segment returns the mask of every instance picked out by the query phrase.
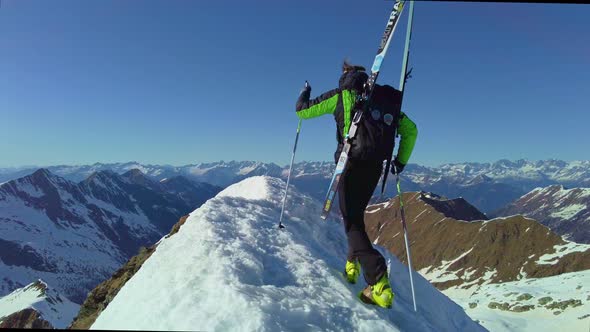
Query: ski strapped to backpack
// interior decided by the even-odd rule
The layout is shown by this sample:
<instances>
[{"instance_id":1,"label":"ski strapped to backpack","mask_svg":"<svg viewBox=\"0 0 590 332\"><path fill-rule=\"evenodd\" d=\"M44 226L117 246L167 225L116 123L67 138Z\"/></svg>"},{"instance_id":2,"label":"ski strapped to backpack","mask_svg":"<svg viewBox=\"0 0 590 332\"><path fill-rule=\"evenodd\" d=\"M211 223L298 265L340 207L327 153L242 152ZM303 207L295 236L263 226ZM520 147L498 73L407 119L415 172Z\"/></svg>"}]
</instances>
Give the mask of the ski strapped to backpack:
<instances>
[{"instance_id":1,"label":"ski strapped to backpack","mask_svg":"<svg viewBox=\"0 0 590 332\"><path fill-rule=\"evenodd\" d=\"M364 91L360 97L360 101L364 101L365 107L367 102L371 97L376 80L379 74L380 68L387 51L400 16L404 6L405 1L397 0L394 5L385 29L378 51L371 68L371 74L367 80L364 87ZM323 207L321 218L325 220L328 216L337 191L340 183L341 177L346 167L348 161L351 145L351 141L355 136L358 125L363 117L364 109L355 112L354 116L348 132L345 137L345 142L336 166Z\"/></svg>"},{"instance_id":2,"label":"ski strapped to backpack","mask_svg":"<svg viewBox=\"0 0 590 332\"><path fill-rule=\"evenodd\" d=\"M412 32L413 20L413 10L414 2L410 0L410 7L409 11L407 27L405 44L404 49L404 56L402 64L402 69L401 73L399 91L401 92L400 107L400 112L402 107L405 88L405 84L411 76L412 67L408 72L408 66L410 47L411 36ZM391 160L393 157L393 149L391 149L387 157L386 162L386 167L383 176L381 192L381 199L385 191L386 183L388 175L391 165Z\"/></svg>"}]
</instances>

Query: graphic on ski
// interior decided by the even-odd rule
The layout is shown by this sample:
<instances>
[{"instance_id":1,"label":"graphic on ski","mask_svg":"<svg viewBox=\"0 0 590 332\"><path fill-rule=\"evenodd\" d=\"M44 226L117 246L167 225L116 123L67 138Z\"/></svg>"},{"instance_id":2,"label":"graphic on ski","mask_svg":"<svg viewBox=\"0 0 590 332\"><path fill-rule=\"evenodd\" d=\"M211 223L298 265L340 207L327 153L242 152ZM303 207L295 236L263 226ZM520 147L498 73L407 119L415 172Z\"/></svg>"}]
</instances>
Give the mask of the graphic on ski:
<instances>
[{"instance_id":1,"label":"graphic on ski","mask_svg":"<svg viewBox=\"0 0 590 332\"><path fill-rule=\"evenodd\" d=\"M372 71L365 85L365 89L361 97L366 102L371 96L374 85L379 74L380 68L387 51L401 13L404 7L405 1L398 0L394 5L387 24L376 56L371 71ZM321 218L325 220L328 216L332 206L340 182L341 176L345 170L348 161L349 153L351 146L351 141L355 136L358 125L362 118L364 109L356 112L351 123L349 131L345 138L345 142L330 184L323 207Z\"/></svg>"}]
</instances>

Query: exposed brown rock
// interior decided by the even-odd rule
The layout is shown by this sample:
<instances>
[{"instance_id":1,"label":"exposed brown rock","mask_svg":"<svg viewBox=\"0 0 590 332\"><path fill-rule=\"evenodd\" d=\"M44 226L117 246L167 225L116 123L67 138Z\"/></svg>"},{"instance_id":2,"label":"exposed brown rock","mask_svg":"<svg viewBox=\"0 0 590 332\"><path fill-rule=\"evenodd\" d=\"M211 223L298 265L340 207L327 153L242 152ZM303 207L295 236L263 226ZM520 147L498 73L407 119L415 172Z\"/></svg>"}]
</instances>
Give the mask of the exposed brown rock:
<instances>
[{"instance_id":1,"label":"exposed brown rock","mask_svg":"<svg viewBox=\"0 0 590 332\"><path fill-rule=\"evenodd\" d=\"M108 280L103 282L90 292L87 298L82 305L78 314L74 320L68 328L71 329L89 329L100 314L114 298L127 281L131 279L136 272L140 269L143 264L156 250L157 244L148 248L142 247L137 255L133 257ZM186 222L188 215L182 217L172 228L171 232L165 237L168 238L177 233L182 225Z\"/></svg>"},{"instance_id":2,"label":"exposed brown rock","mask_svg":"<svg viewBox=\"0 0 590 332\"><path fill-rule=\"evenodd\" d=\"M521 272L528 277L547 277L564 273L590 269L590 250L572 253L562 257L554 265L538 265L536 262L540 256L555 252L555 245L566 244L561 238L546 227L533 220L520 216L494 219L486 221L459 221L442 213L439 206L449 205L444 198L428 198L425 193L415 192L407 192L403 196L414 270L419 270L429 267L437 268L446 263L457 260L448 266L447 271L454 271L459 278L433 284L441 290L471 281L480 285L484 280L483 276L489 271L496 271L495 275L486 277L493 283L518 280ZM396 255L401 261L406 262L406 256L398 196L387 203L369 206L365 217L366 227L370 238ZM477 220L477 212L471 216L461 213L463 220ZM466 211L471 209L460 206L461 202L453 199L456 208ZM472 273L468 277L465 273L468 269Z\"/></svg>"},{"instance_id":3,"label":"exposed brown rock","mask_svg":"<svg viewBox=\"0 0 590 332\"><path fill-rule=\"evenodd\" d=\"M31 308L27 308L12 314L3 318L0 322L0 328L25 329L53 329L54 327L47 321L35 310Z\"/></svg>"},{"instance_id":4,"label":"exposed brown rock","mask_svg":"<svg viewBox=\"0 0 590 332\"><path fill-rule=\"evenodd\" d=\"M190 215L186 215L186 216L181 217L179 221L175 224L173 226L169 234L165 236L168 238L177 233L182 225L185 223L189 216Z\"/></svg>"}]
</instances>

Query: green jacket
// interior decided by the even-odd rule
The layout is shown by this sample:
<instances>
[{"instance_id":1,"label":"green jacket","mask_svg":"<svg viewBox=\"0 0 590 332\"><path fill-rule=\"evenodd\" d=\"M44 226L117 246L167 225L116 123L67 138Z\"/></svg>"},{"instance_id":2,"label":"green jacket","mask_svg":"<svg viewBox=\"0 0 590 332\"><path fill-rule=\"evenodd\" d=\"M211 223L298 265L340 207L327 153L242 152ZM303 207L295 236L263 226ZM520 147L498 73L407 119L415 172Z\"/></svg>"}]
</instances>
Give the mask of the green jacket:
<instances>
[{"instance_id":1,"label":"green jacket","mask_svg":"<svg viewBox=\"0 0 590 332\"><path fill-rule=\"evenodd\" d=\"M303 91L300 96L297 102L296 107L297 116L301 119L308 119L327 114L333 114L337 123L337 132L338 148L335 154L335 161L338 157L343 145L344 139L349 130L352 119L352 113L357 96L353 90L346 90L334 89L325 93L314 99L310 99L310 91ZM418 133L417 126L405 113L401 112L398 124L397 133L401 136L397 156L398 161L404 164L408 163L414 147Z\"/></svg>"}]
</instances>

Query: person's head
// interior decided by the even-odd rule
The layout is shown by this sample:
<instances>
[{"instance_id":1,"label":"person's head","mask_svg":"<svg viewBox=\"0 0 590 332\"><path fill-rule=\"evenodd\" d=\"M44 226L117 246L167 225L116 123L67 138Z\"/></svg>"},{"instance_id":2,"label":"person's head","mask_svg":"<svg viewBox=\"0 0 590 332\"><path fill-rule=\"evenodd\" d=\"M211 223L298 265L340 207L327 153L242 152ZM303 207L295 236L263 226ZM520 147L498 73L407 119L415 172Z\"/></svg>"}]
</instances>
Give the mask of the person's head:
<instances>
[{"instance_id":1,"label":"person's head","mask_svg":"<svg viewBox=\"0 0 590 332\"><path fill-rule=\"evenodd\" d=\"M344 90L345 89L350 89L354 90L359 93L363 91L364 85L368 77L363 66L355 65L350 64L346 59L343 63L342 70L343 72L339 80L339 88Z\"/></svg>"}]
</instances>

